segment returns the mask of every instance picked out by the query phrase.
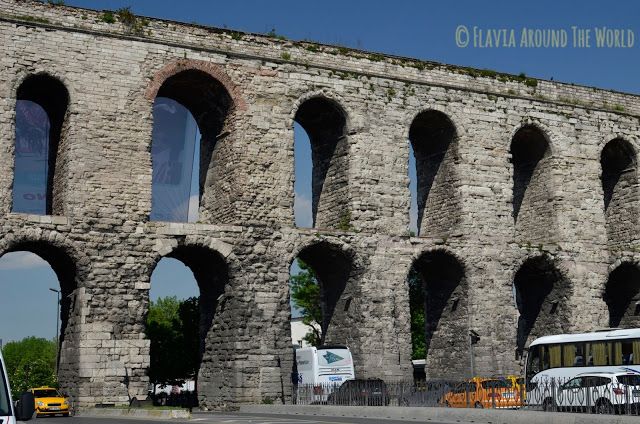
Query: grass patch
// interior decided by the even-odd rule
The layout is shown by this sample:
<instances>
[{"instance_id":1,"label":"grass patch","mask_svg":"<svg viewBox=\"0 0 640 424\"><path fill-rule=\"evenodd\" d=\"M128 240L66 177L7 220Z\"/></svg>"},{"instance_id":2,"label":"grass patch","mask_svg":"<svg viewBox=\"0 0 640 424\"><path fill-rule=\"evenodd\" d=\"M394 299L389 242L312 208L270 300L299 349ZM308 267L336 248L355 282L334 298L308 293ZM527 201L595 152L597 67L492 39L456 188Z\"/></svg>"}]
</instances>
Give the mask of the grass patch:
<instances>
[{"instance_id":1,"label":"grass patch","mask_svg":"<svg viewBox=\"0 0 640 424\"><path fill-rule=\"evenodd\" d=\"M101 21L110 24L112 24L116 22L116 19L114 13L111 11L104 11L100 18Z\"/></svg>"}]
</instances>

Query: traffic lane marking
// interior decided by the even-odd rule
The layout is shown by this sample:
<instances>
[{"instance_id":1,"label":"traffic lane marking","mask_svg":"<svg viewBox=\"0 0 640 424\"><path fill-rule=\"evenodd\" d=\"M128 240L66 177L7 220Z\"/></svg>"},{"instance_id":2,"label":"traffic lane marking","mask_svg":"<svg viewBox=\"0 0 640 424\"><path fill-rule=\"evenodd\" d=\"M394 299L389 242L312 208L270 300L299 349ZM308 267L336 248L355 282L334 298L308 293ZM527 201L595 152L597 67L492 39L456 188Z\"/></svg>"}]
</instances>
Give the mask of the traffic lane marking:
<instances>
[{"instance_id":1,"label":"traffic lane marking","mask_svg":"<svg viewBox=\"0 0 640 424\"><path fill-rule=\"evenodd\" d=\"M371 418L359 417L343 417L319 416L303 416L290 418L258 415L237 415L219 415L209 413L208 415L213 419L218 418L227 419L224 421L213 420L208 422L217 423L226 423L230 424L235 423L260 424L357 424L369 422ZM392 424L395 423L406 423L415 420L395 420L383 417L379 417L375 420L382 420L386 423Z\"/></svg>"}]
</instances>

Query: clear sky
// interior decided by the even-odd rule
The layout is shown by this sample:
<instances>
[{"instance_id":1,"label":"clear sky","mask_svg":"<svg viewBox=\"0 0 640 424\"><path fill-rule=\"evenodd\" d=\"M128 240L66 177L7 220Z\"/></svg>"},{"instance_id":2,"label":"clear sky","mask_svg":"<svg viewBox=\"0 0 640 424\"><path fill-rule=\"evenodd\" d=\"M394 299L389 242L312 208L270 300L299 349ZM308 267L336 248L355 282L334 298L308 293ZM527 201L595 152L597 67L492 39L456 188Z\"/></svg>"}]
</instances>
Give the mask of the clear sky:
<instances>
[{"instance_id":1,"label":"clear sky","mask_svg":"<svg viewBox=\"0 0 640 424\"><path fill-rule=\"evenodd\" d=\"M379 1L367 0L309 2L288 0L253 1L139 0L67 0L65 4L96 9L115 9L129 5L136 14L215 26L250 32L265 33L274 30L290 39L305 39L397 55L519 74L523 72L530 76L640 94L640 1L593 1L569 2L541 0L525 2L503 1L477 1L435 2L412 0ZM5 341L31 335L55 337L55 293L48 291L49 287L59 288L54 274L46 264L33 255L14 253L0 258L0 306L0 337ZM197 295L197 287L190 271L177 261L166 259L159 264L152 277L152 298L174 294L182 298ZM310 152L304 131L296 127L296 221L301 226L310 226ZM520 42L523 29L556 30L555 35L565 31L568 37L565 48L524 47ZM596 31L604 27L628 30L634 35L632 48L597 47ZM503 30L507 36L513 30L516 47L486 47L489 30ZM471 35L470 42L466 47L458 47L455 33L464 34L465 30ZM588 29L590 46L574 47L573 42L579 42L577 34L586 34ZM473 38L474 26L479 37Z\"/></svg>"}]
</instances>

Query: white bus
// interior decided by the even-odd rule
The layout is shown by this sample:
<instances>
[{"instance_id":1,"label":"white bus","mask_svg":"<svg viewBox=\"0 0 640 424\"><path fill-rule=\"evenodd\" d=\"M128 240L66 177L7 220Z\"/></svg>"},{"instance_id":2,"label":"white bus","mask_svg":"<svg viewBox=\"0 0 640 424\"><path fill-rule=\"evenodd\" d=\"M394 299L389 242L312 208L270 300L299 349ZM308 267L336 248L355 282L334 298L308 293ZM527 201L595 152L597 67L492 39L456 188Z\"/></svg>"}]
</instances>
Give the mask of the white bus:
<instances>
[{"instance_id":1,"label":"white bus","mask_svg":"<svg viewBox=\"0 0 640 424\"><path fill-rule=\"evenodd\" d=\"M527 394L527 404L532 405L542 405L556 399L556 393L564 383L582 374L603 373L609 373L613 374L622 372L640 375L640 328L634 329L612 329L589 333L575 334L565 334L541 337L533 341L528 348L525 369L525 378Z\"/></svg>"},{"instance_id":2,"label":"white bus","mask_svg":"<svg viewBox=\"0 0 640 424\"><path fill-rule=\"evenodd\" d=\"M301 348L295 350L297 373L298 399L306 398L311 402L325 402L329 394L347 380L355 378L354 366L351 353L348 347L341 345L323 345L325 346Z\"/></svg>"}]
</instances>

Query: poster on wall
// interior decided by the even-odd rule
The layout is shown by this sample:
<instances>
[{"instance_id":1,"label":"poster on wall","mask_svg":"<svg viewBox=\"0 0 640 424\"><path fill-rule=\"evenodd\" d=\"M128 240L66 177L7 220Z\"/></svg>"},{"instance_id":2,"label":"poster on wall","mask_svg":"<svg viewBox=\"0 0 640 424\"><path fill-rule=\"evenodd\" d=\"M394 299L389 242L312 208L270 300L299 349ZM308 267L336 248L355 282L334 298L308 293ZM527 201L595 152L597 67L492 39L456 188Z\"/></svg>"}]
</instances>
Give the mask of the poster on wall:
<instances>
[{"instance_id":1,"label":"poster on wall","mask_svg":"<svg viewBox=\"0 0 640 424\"><path fill-rule=\"evenodd\" d=\"M176 101L168 98L158 97L154 103L153 114L152 164L153 168L151 220L175 222L187 222L189 218L189 211L196 139L198 131L196 122L188 110Z\"/></svg>"},{"instance_id":2,"label":"poster on wall","mask_svg":"<svg viewBox=\"0 0 640 424\"><path fill-rule=\"evenodd\" d=\"M16 119L15 158L13 196L13 212L40 214L46 214L47 204L47 190L48 168L50 123L47 113L41 106L34 102L26 100L18 100L16 106Z\"/></svg>"}]
</instances>

